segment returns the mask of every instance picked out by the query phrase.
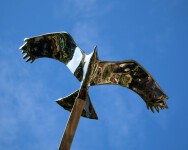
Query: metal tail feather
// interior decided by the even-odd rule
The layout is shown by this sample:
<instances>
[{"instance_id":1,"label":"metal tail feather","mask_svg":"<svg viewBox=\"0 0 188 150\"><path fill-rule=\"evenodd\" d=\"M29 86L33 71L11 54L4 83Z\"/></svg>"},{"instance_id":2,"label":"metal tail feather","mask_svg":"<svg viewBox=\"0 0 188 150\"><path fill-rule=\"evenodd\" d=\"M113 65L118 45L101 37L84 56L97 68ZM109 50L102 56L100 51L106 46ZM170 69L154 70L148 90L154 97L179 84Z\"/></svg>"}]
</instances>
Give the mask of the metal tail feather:
<instances>
[{"instance_id":1,"label":"metal tail feather","mask_svg":"<svg viewBox=\"0 0 188 150\"><path fill-rule=\"evenodd\" d=\"M56 102L65 109L71 112L73 106L76 98L77 98L79 91L78 89L77 91L76 91L70 95L66 97L58 99ZM86 103L82 113L81 116L92 119L94 119L98 120L98 117L94 108L92 104L88 93L87 94L85 101L86 99Z\"/></svg>"}]
</instances>

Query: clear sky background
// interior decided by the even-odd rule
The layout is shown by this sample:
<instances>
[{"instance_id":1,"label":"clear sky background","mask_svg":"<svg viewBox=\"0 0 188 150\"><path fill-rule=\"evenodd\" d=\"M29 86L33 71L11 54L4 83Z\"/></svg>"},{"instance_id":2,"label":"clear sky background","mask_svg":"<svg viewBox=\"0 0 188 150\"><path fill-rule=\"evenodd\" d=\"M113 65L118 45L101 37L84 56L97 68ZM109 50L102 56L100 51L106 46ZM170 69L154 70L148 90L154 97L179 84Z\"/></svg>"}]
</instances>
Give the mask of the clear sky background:
<instances>
[{"instance_id":1,"label":"clear sky background","mask_svg":"<svg viewBox=\"0 0 188 150\"><path fill-rule=\"evenodd\" d=\"M132 59L138 61L153 76L164 91L169 97L167 103L170 109L162 111L158 114L147 110L144 101L135 93L126 88L118 86L104 86L90 87L89 91L91 99L100 120L91 120L81 117L72 146L72 150L166 150L188 150L188 116L187 109L188 101L187 96L188 52L188 0L107 0L41 0L1 0L0 3L0 150L57 150L70 113L59 106L55 101L59 98L64 97L79 89L80 84L65 65L55 60L45 58L36 60L33 64L25 63L19 47L24 43L23 39L47 33L65 31L71 34L77 44L84 52L88 54L92 52L95 45L98 45L98 55L101 60L114 61L118 61Z\"/></svg>"}]
</instances>

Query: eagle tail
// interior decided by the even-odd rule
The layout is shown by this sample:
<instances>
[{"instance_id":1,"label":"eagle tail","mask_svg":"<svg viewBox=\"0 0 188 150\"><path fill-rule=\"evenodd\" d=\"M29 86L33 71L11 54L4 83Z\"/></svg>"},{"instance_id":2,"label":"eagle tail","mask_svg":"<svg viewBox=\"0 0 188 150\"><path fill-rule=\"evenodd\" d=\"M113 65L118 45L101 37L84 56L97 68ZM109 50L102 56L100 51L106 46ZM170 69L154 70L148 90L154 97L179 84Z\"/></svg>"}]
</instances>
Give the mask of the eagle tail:
<instances>
[{"instance_id":1,"label":"eagle tail","mask_svg":"<svg viewBox=\"0 0 188 150\"><path fill-rule=\"evenodd\" d=\"M66 110L70 111L70 113L72 109L75 101L79 93L79 90L76 91L70 95L66 97L58 99L56 102ZM94 108L91 102L89 94L87 92L86 100L85 98L86 102L86 103L82 113L81 116L92 119L94 119L98 120L98 117Z\"/></svg>"}]
</instances>

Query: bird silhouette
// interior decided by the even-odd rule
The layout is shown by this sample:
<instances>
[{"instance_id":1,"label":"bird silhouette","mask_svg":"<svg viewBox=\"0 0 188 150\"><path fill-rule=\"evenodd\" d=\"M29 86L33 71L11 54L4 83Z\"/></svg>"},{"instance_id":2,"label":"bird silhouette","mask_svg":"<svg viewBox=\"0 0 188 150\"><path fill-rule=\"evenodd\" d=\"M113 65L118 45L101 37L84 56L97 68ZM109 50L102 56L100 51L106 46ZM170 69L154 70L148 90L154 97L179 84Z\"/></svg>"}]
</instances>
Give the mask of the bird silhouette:
<instances>
[{"instance_id":1,"label":"bird silhouette","mask_svg":"<svg viewBox=\"0 0 188 150\"><path fill-rule=\"evenodd\" d=\"M72 37L68 33L64 32L60 32L56 33L52 33L46 34L40 36L29 38L23 39L26 43L19 48L24 51L21 53L26 53L23 58L25 59L28 58L26 62L30 61L31 63L35 61L35 59L46 57L55 59L65 64L79 81L82 83L87 81L87 86L103 85L107 85L111 84L123 86L128 88L135 92L145 101L147 108L154 112L154 107L158 113L159 111L159 107L163 109L168 107L165 101L168 97L162 90L152 76L137 62L133 60L128 60L115 62L109 61L99 61L97 54L97 46L91 54L87 55L76 45ZM96 112L92 104L88 92L85 97L86 103L83 111L81 116L93 119L98 119ZM71 111L74 104L75 100L79 93L79 89L67 97L58 99L57 102L60 105L65 109Z\"/></svg>"}]
</instances>

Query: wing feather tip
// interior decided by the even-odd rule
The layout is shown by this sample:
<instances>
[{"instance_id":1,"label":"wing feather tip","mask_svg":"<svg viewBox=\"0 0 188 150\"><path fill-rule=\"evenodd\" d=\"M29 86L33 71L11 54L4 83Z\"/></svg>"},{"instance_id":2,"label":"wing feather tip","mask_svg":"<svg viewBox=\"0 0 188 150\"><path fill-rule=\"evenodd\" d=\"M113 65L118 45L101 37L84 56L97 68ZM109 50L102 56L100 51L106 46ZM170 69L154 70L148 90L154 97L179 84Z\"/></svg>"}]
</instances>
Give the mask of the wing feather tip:
<instances>
[{"instance_id":1,"label":"wing feather tip","mask_svg":"<svg viewBox=\"0 0 188 150\"><path fill-rule=\"evenodd\" d=\"M26 42L21 46L18 48L21 50L26 50L27 46L27 42Z\"/></svg>"}]
</instances>

